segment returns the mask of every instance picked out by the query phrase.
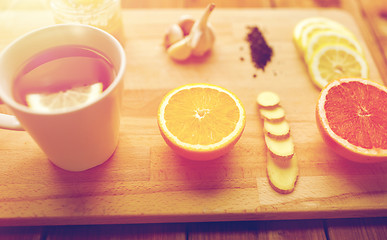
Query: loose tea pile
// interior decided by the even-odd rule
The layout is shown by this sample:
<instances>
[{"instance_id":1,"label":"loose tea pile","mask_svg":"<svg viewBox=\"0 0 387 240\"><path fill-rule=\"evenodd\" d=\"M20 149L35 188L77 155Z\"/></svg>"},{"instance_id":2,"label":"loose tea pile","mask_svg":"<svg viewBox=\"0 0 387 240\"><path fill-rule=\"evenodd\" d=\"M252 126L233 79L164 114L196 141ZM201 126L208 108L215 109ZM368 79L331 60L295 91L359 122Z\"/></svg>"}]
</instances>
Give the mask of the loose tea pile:
<instances>
[{"instance_id":1,"label":"loose tea pile","mask_svg":"<svg viewBox=\"0 0 387 240\"><path fill-rule=\"evenodd\" d=\"M247 36L246 39L250 44L250 51L252 59L253 62L256 68L264 70L264 69L268 62L270 62L273 52L272 48L268 45L263 35L259 29L255 26L251 27L248 27L249 31L250 31Z\"/></svg>"}]
</instances>

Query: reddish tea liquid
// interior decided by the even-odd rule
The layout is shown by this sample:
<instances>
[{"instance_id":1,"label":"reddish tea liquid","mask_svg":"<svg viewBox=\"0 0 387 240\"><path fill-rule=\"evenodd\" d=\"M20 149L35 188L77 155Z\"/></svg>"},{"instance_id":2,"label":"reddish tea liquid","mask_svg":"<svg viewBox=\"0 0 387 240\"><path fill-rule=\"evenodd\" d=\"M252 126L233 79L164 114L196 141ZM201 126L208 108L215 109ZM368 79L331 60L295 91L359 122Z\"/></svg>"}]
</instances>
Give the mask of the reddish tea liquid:
<instances>
[{"instance_id":1,"label":"reddish tea liquid","mask_svg":"<svg viewBox=\"0 0 387 240\"><path fill-rule=\"evenodd\" d=\"M13 92L15 100L20 103L26 105L26 95L32 93L49 93L63 91L76 87L90 85L99 82L103 83L103 89L107 88L113 80L115 76L115 72L112 64L109 59L100 52L91 48L79 45L65 45L48 49L41 52L29 59L22 67L15 79Z\"/></svg>"}]
</instances>

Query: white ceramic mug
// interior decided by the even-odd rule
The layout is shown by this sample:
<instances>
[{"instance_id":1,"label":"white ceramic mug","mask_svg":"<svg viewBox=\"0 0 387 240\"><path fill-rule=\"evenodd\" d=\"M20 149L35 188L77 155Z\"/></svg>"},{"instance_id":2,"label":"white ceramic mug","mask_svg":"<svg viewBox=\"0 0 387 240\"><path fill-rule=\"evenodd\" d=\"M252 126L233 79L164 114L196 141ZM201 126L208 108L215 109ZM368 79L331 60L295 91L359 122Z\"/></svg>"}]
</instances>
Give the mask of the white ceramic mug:
<instances>
[{"instance_id":1,"label":"white ceramic mug","mask_svg":"<svg viewBox=\"0 0 387 240\"><path fill-rule=\"evenodd\" d=\"M3 50L0 55L0 98L13 112L15 116L0 114L0 128L19 130L25 129L54 164L63 169L71 171L82 171L99 165L106 161L114 152L118 144L121 102L123 90L123 77L126 66L126 59L124 50L119 42L109 33L94 27L78 24L59 24L35 30L20 37ZM75 106L65 111L46 113L35 111L15 101L12 90L16 74L19 69L29 58L46 49L63 45L82 45L99 50L111 60L116 73L116 77L97 99L91 102Z\"/></svg>"}]
</instances>

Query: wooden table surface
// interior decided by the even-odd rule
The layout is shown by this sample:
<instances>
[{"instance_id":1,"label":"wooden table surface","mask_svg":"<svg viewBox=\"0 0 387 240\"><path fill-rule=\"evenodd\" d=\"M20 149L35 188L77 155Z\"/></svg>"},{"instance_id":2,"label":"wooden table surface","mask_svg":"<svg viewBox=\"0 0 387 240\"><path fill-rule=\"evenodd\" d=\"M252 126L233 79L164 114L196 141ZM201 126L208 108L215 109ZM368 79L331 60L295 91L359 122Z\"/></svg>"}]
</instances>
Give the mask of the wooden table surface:
<instances>
[{"instance_id":1,"label":"wooden table surface","mask_svg":"<svg viewBox=\"0 0 387 240\"><path fill-rule=\"evenodd\" d=\"M367 218L295 220L267 221L224 222L178 223L142 224L70 226L36 226L14 227L0 227L0 239L142 239L386 239L387 233L387 217ZM383 81L387 83L387 42L387 6L384 0L306 0L300 1L278 0L254 0L236 1L219 0L215 2L218 8L336 8L348 11L354 18L362 33ZM208 1L202 0L122 0L122 7L129 8L201 8L205 6ZM0 15L10 9L38 9L47 8L47 0L9 0L0 2Z\"/></svg>"}]
</instances>

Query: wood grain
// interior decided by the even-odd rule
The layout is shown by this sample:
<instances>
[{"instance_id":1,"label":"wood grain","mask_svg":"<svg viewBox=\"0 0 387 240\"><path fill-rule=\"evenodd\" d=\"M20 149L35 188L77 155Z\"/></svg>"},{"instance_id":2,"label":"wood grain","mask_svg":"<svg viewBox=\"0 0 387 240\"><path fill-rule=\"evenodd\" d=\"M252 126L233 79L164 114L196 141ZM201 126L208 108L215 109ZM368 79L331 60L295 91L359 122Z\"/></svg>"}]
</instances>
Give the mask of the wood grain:
<instances>
[{"instance_id":1,"label":"wood grain","mask_svg":"<svg viewBox=\"0 0 387 240\"><path fill-rule=\"evenodd\" d=\"M181 65L169 59L162 48L162 36L167 26L178 18L184 12L199 17L201 10L191 9L185 10L162 10L125 10L126 51L128 59L120 143L115 155L102 166L80 173L69 173L52 166L30 137L23 132L0 131L0 148L2 164L0 171L0 225L94 224L201 221L351 217L386 215L386 164L362 165L343 160L329 150L322 141L314 122L314 105L319 93L310 81L291 41L291 32L296 23L304 17L320 15L340 21L357 35L366 51L366 56L371 68L371 77L378 81L382 80L360 30L349 14L336 10L297 10L217 9L211 20L217 32L217 41L212 53L202 59L191 60ZM179 158L166 145L159 134L156 122L157 107L165 93L172 88L187 83L199 81L222 85L237 94L245 106L247 114L247 124L243 136L229 155L211 162L192 162ZM269 187L265 173L265 149L255 101L256 95L262 90L274 90L280 95L290 123L300 162L300 178L293 194L280 196ZM18 36L37 27L47 25L52 21L48 11L21 11L8 12L9 23L1 25L1 32L8 32L0 41L0 49ZM249 60L248 46L244 40L247 25L260 25L275 53L274 58L264 72L255 69ZM247 60L241 62L241 56Z\"/></svg>"},{"instance_id":2,"label":"wood grain","mask_svg":"<svg viewBox=\"0 0 387 240\"><path fill-rule=\"evenodd\" d=\"M22 226L24 227L0 227L0 239L11 240L41 240L44 235L43 233L44 231L44 227L38 226L31 227L27 226Z\"/></svg>"},{"instance_id":3,"label":"wood grain","mask_svg":"<svg viewBox=\"0 0 387 240\"><path fill-rule=\"evenodd\" d=\"M364 218L360 219L356 218L354 219L333 219L327 220L327 232L330 239L350 240L361 239L370 239L381 240L386 238L387 234L387 225L386 227L387 218Z\"/></svg>"},{"instance_id":4,"label":"wood grain","mask_svg":"<svg viewBox=\"0 0 387 240\"><path fill-rule=\"evenodd\" d=\"M78 240L91 239L95 240L118 239L145 240L157 239L158 240L186 240L186 226L183 224L137 224L135 225L107 225L99 226L101 225L85 226L57 226L48 228L44 233L44 235L47 239L54 240Z\"/></svg>"},{"instance_id":5,"label":"wood grain","mask_svg":"<svg viewBox=\"0 0 387 240\"><path fill-rule=\"evenodd\" d=\"M237 222L191 223L149 224L113 225L62 226L40 227L0 227L0 239L56 239L58 240L73 239L139 239L143 240L154 239L183 240L181 239L203 240L207 239L216 240L238 239L245 240L253 239L260 240L271 239L275 240L284 239L324 239L337 240L370 239L375 240L384 239L387 233L386 218L365 218L363 219L355 218L353 219L306 220L280 221L259 221Z\"/></svg>"},{"instance_id":6,"label":"wood grain","mask_svg":"<svg viewBox=\"0 0 387 240\"><path fill-rule=\"evenodd\" d=\"M374 49L372 52L375 52L374 57L375 60L381 63L384 63L384 66L387 64L387 6L384 0L379 0L371 2L364 0L360 0L360 8L365 10L361 11L362 15L365 19L364 23L369 23L364 27L370 31L369 38L375 37L373 38L374 44L370 41L369 45L372 44ZM383 65L379 65L379 70L383 79L387 79L387 70Z\"/></svg>"},{"instance_id":7,"label":"wood grain","mask_svg":"<svg viewBox=\"0 0 387 240\"><path fill-rule=\"evenodd\" d=\"M257 221L243 222L211 223L198 223L190 224L188 228L190 239L195 240L216 239L229 240L236 239L245 240L254 239L258 240L275 239L308 239L325 240L326 238L324 231L323 222L322 220L310 220L306 222L298 220L292 221Z\"/></svg>"}]
</instances>

